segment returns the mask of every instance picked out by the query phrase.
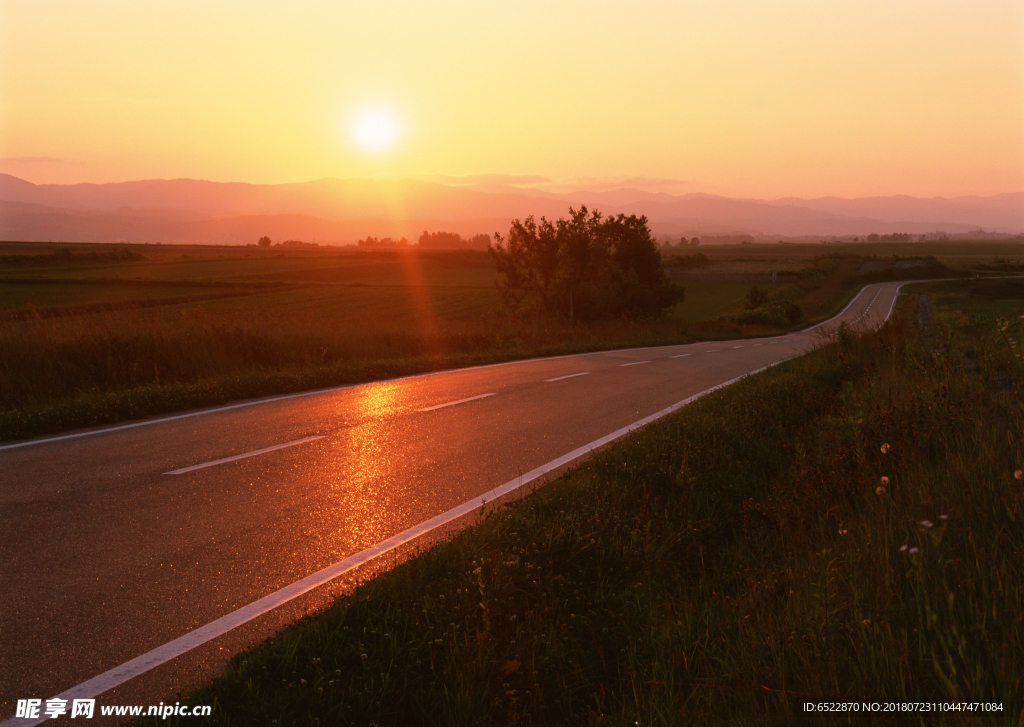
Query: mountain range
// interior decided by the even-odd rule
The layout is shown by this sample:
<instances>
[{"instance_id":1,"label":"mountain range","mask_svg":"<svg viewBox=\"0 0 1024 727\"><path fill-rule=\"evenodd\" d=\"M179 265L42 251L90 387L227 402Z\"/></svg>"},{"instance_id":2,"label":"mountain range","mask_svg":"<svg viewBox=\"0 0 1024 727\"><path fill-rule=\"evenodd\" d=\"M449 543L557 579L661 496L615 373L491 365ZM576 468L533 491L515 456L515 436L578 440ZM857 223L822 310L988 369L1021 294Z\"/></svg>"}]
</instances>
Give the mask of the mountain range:
<instances>
[{"instance_id":1,"label":"mountain range","mask_svg":"<svg viewBox=\"0 0 1024 727\"><path fill-rule=\"evenodd\" d=\"M795 237L907 233L1024 232L1024 191L985 197L924 198L909 197L740 199L696 193L677 195L628 187L604 191L581 190L558 193L509 184L457 184L411 179L326 179L300 183L267 185L216 182L190 179L150 180L103 184L37 185L10 175L0 174L0 239L21 241L210 243L247 244L266 234L276 241L288 239L345 244L366 236L416 239L423 230L456 232L465 235L507 231L512 218L565 216L570 206L586 205L605 214L646 214L656 235L665 236L742 233Z\"/></svg>"}]
</instances>

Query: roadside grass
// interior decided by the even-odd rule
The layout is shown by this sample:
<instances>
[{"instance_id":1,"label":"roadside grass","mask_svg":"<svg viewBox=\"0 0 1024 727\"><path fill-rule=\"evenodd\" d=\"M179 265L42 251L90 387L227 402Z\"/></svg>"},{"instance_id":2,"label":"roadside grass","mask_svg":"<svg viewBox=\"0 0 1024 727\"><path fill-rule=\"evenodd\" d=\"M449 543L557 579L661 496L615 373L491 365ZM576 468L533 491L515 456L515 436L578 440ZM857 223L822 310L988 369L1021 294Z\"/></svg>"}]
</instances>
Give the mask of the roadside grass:
<instances>
[{"instance_id":1,"label":"roadside grass","mask_svg":"<svg viewBox=\"0 0 1024 727\"><path fill-rule=\"evenodd\" d=\"M209 249L144 246L144 260L134 250L126 261L109 260L99 246L75 247L70 263L44 245L31 254L57 263L0 267L0 417L0 439L12 439L214 405L234 400L349 384L463 366L541 356L745 337L783 331L714 318L739 311L751 284L703 281L687 282L687 298L662 320L616 320L573 325L566 321L537 319L528 309L513 318L503 309L494 281L497 276L486 252L434 251L421 253L257 250L253 248ZM830 255L805 268L799 283L766 285L774 299L794 300L803 308L806 325L833 315L865 281L854 273L861 258Z\"/></svg>"},{"instance_id":2,"label":"roadside grass","mask_svg":"<svg viewBox=\"0 0 1024 727\"><path fill-rule=\"evenodd\" d=\"M538 326L512 326L486 309L490 290L440 289L335 289L305 289L154 308L137 308L86 315L8 322L0 327L0 439L10 439L229 402L233 400L365 382L430 371L541 356L688 342L678 323L670 320L642 324L619 320L573 326L551 321Z\"/></svg>"},{"instance_id":3,"label":"roadside grass","mask_svg":"<svg viewBox=\"0 0 1024 727\"><path fill-rule=\"evenodd\" d=\"M916 313L916 296L909 296L881 332L861 335L845 328L815 351L708 396L610 447L536 492L490 513L482 522L354 589L351 593L232 660L223 675L181 699L214 706L215 724L496 725L823 723L821 717L803 712L804 702L979 702L998 711L845 715L843 720L887 724L952 722L1019 725L1024 718L1024 479L1022 379L1011 349L992 320L978 327L930 328L922 334L907 320ZM1007 333L1019 340L1021 319Z\"/></svg>"}]
</instances>

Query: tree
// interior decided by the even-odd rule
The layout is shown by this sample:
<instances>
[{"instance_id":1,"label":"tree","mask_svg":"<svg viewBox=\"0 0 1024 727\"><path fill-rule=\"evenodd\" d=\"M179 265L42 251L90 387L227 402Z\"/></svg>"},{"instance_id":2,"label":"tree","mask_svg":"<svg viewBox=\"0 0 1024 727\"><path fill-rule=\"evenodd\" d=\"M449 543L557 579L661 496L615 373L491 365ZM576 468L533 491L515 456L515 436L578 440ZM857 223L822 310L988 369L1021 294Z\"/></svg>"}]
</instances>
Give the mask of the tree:
<instances>
[{"instance_id":1,"label":"tree","mask_svg":"<svg viewBox=\"0 0 1024 727\"><path fill-rule=\"evenodd\" d=\"M258 241L258 245L261 247L267 247L271 246L271 239L267 236L261 236Z\"/></svg>"},{"instance_id":2,"label":"tree","mask_svg":"<svg viewBox=\"0 0 1024 727\"><path fill-rule=\"evenodd\" d=\"M562 290L568 295L568 309L570 321L575 321L575 304L579 289L586 282L596 277L597 270L604 262L607 255L606 249L600 241L601 214L595 210L589 217L587 207L582 205L579 211L569 209L570 216L568 220L559 219L556 224L556 241L559 257L559 276Z\"/></svg>"},{"instance_id":3,"label":"tree","mask_svg":"<svg viewBox=\"0 0 1024 727\"><path fill-rule=\"evenodd\" d=\"M569 219L560 219L553 223L542 217L539 224L530 216L525 221L513 220L507 239L497 234L489 250L503 279L498 284L504 299L511 309L531 296L539 319L542 313L568 317L570 321L621 316L651 316L660 314L682 299L685 291L665 277L660 252L644 217L619 215L605 220L598 211L590 212L585 206L577 210L569 208Z\"/></svg>"},{"instance_id":4,"label":"tree","mask_svg":"<svg viewBox=\"0 0 1024 727\"><path fill-rule=\"evenodd\" d=\"M749 291L744 301L744 309L749 310L754 310L759 308L768 303L769 296L767 291L754 286Z\"/></svg>"}]
</instances>

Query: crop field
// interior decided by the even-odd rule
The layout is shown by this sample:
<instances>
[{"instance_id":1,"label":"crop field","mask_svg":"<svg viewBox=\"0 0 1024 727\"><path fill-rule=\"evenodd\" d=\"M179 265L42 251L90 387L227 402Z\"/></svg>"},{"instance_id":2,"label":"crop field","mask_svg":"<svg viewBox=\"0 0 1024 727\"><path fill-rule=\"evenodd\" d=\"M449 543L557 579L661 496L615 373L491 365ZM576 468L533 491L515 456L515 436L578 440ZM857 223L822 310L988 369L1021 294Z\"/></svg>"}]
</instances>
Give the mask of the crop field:
<instances>
[{"instance_id":1,"label":"crop field","mask_svg":"<svg viewBox=\"0 0 1024 727\"><path fill-rule=\"evenodd\" d=\"M996 257L1024 262L1024 240L1003 240L997 241L980 239L976 240L909 242L904 243L880 242L805 244L761 244L739 245L687 246L662 249L668 255L690 255L701 253L715 262L734 264L739 261L767 263L766 270L770 271L773 264L807 262L832 254L855 255L863 257L884 258L895 256L902 258L913 258L933 256L945 264L961 266L974 262L981 263L991 263Z\"/></svg>"},{"instance_id":2,"label":"crop field","mask_svg":"<svg viewBox=\"0 0 1024 727\"><path fill-rule=\"evenodd\" d=\"M767 328L722 319L739 313L754 282L685 281L686 298L662 319L580 323L539 317L530 305L512 312L503 305L491 256L481 251L356 251L331 248L268 249L187 246L2 244L0 253L0 439L90 425L241 398L533 356L764 334ZM858 286L872 281L859 276L860 256L807 257L801 262L751 258L751 246L733 246L733 250L700 249L727 271L797 270L799 283L755 283L774 301L796 301L802 312L801 326L836 313ZM797 246L778 246L787 255Z\"/></svg>"}]
</instances>

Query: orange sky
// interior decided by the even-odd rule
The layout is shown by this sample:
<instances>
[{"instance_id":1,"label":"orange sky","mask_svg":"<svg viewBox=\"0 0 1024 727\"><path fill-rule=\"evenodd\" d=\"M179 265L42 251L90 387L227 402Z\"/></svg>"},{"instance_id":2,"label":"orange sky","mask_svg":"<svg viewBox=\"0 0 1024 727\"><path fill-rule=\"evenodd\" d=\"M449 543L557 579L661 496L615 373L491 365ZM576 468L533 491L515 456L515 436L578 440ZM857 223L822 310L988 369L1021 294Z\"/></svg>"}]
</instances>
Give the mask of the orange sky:
<instances>
[{"instance_id":1,"label":"orange sky","mask_svg":"<svg viewBox=\"0 0 1024 727\"><path fill-rule=\"evenodd\" d=\"M652 188L757 197L988 194L1024 190L1024 4L1017 0L741 0L636 1L580 0L326 2L152 2L0 0L0 170L39 183L186 177L269 183L332 177L497 173L542 176L556 183L645 177ZM362 149L352 140L353 117L369 107L391 114L396 127L394 143L383 150Z\"/></svg>"}]
</instances>

